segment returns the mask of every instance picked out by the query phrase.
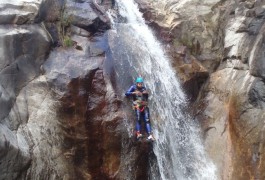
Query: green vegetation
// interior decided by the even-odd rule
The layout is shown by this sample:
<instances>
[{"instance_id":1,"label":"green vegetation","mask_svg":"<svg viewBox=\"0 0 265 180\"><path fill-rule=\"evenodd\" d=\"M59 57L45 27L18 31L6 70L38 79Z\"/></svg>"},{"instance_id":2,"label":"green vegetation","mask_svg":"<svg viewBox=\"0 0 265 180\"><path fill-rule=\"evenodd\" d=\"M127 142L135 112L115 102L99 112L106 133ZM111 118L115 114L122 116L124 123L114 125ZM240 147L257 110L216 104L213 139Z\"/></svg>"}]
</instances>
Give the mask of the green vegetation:
<instances>
[{"instance_id":1,"label":"green vegetation","mask_svg":"<svg viewBox=\"0 0 265 180\"><path fill-rule=\"evenodd\" d=\"M191 40L190 40L188 35L184 35L180 40L181 43L191 49L192 48L192 44Z\"/></svg>"},{"instance_id":2,"label":"green vegetation","mask_svg":"<svg viewBox=\"0 0 265 180\"><path fill-rule=\"evenodd\" d=\"M58 31L60 43L61 43L63 47L70 47L74 44L71 38L70 39L71 35L70 26L72 22L72 16L68 15L67 11L66 13L65 10L65 5L64 5L61 11L60 20L59 18L58 27Z\"/></svg>"},{"instance_id":3,"label":"green vegetation","mask_svg":"<svg viewBox=\"0 0 265 180\"><path fill-rule=\"evenodd\" d=\"M63 46L66 47L72 47L74 44L72 39L68 36L64 36L63 42Z\"/></svg>"}]
</instances>

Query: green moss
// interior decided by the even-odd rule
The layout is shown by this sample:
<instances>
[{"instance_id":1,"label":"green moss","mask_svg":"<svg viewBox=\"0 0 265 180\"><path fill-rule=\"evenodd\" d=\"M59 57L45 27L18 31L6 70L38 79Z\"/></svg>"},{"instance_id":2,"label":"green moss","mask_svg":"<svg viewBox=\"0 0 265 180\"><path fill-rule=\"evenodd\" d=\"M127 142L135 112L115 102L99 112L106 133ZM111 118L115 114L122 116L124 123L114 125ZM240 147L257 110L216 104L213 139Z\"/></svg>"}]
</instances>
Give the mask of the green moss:
<instances>
[{"instance_id":1,"label":"green moss","mask_svg":"<svg viewBox=\"0 0 265 180\"><path fill-rule=\"evenodd\" d=\"M185 46L186 46L191 49L192 47L192 42L188 35L184 35L180 40L181 43Z\"/></svg>"},{"instance_id":2,"label":"green moss","mask_svg":"<svg viewBox=\"0 0 265 180\"><path fill-rule=\"evenodd\" d=\"M69 28L72 23L72 16L68 15L68 14L65 10L65 3L64 5L61 12L60 18L58 22L58 27L57 25L59 35L60 43L61 43L63 47L70 47L74 44L71 38L70 39L71 33L70 28Z\"/></svg>"},{"instance_id":3,"label":"green moss","mask_svg":"<svg viewBox=\"0 0 265 180\"><path fill-rule=\"evenodd\" d=\"M63 46L66 47L72 47L74 43L73 43L72 39L68 36L64 36L63 42Z\"/></svg>"}]
</instances>

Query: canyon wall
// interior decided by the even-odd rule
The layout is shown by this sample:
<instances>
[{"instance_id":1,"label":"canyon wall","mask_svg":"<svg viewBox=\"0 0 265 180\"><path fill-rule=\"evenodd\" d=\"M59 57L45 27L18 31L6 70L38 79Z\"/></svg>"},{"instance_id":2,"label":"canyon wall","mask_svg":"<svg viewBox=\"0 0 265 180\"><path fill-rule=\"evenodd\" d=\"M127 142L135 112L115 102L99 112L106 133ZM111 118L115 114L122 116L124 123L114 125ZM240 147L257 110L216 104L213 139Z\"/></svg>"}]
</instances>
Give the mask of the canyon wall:
<instances>
[{"instance_id":1,"label":"canyon wall","mask_svg":"<svg viewBox=\"0 0 265 180\"><path fill-rule=\"evenodd\" d=\"M197 1L143 1L139 0L138 3L147 21L162 42L167 52L171 55L172 63L175 68L179 78L183 82L183 86L190 98L194 117L201 125L206 150L218 169L218 177L221 179L265 179L264 166L264 119L265 115L264 104L264 95L265 91L264 80L264 29L265 13L264 2L257 0L247 0L225 1L221 0L209 1L205 0Z\"/></svg>"}]
</instances>

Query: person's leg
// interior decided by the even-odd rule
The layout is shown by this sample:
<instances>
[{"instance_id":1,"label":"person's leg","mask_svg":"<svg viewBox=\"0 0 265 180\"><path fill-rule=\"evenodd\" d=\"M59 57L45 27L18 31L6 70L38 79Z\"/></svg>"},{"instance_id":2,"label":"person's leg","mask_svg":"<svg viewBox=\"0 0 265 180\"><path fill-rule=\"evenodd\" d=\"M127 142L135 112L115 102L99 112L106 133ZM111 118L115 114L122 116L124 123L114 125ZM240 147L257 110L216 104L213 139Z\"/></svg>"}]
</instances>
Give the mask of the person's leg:
<instances>
[{"instance_id":1,"label":"person's leg","mask_svg":"<svg viewBox=\"0 0 265 180\"><path fill-rule=\"evenodd\" d=\"M149 109L147 106L144 111L144 120L146 128L146 132L148 133L149 136L151 133L151 127L149 113Z\"/></svg>"},{"instance_id":2,"label":"person's leg","mask_svg":"<svg viewBox=\"0 0 265 180\"><path fill-rule=\"evenodd\" d=\"M136 131L137 137L140 137L141 135L140 130L141 132L141 118L140 120L141 116L140 118L141 114L140 110L136 109L135 111L136 115Z\"/></svg>"},{"instance_id":3,"label":"person's leg","mask_svg":"<svg viewBox=\"0 0 265 180\"><path fill-rule=\"evenodd\" d=\"M146 127L146 131L148 134L147 140L151 140L154 141L155 139L152 134L151 124L150 123L149 109L150 108L146 107L144 113L144 119Z\"/></svg>"}]
</instances>

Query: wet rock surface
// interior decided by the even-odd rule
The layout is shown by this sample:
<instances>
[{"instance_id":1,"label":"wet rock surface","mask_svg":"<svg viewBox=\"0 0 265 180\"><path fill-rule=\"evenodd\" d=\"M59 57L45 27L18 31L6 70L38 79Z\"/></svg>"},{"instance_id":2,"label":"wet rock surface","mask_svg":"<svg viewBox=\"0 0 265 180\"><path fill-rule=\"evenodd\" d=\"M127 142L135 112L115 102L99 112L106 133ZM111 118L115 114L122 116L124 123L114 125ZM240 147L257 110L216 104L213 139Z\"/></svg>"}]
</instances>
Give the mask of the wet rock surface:
<instances>
[{"instance_id":1,"label":"wet rock surface","mask_svg":"<svg viewBox=\"0 0 265 180\"><path fill-rule=\"evenodd\" d=\"M113 5L111 1L98 2L89 0L77 1L44 1L22 0L20 1L0 1L0 8L0 84L0 179L125 179L129 177L133 179L148 179L148 161L152 160L152 153L148 144L134 145L122 124L121 100L115 95L115 84L105 70L105 47L100 45L99 41L104 38L103 34L111 25L104 12ZM264 2L251 0L245 1L175 1L139 1L140 7L149 25L154 29L157 36L164 45L167 52L173 58L172 63L193 103L195 118L201 123L207 152L217 167L219 179L264 179L264 132L265 102L263 37L265 13ZM69 47L64 46L68 43Z\"/></svg>"},{"instance_id":2,"label":"wet rock surface","mask_svg":"<svg viewBox=\"0 0 265 180\"><path fill-rule=\"evenodd\" d=\"M183 82L184 88L191 79L195 79L191 84L193 92L190 93L194 99L194 116L202 125L204 133L205 147L209 154L209 156L217 166L219 179L263 179L265 175L262 169L264 166L263 160L264 148L263 149L264 133L264 85L263 68L264 59L262 50L263 48L264 2L251 0L245 1L173 1L151 2L138 1L145 17L149 22L165 45L165 48L172 57L173 63L180 78ZM194 68L201 64L201 68ZM198 74L204 73L197 78Z\"/></svg>"}]
</instances>

